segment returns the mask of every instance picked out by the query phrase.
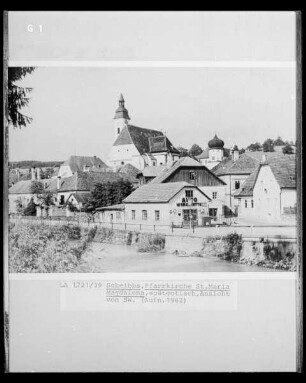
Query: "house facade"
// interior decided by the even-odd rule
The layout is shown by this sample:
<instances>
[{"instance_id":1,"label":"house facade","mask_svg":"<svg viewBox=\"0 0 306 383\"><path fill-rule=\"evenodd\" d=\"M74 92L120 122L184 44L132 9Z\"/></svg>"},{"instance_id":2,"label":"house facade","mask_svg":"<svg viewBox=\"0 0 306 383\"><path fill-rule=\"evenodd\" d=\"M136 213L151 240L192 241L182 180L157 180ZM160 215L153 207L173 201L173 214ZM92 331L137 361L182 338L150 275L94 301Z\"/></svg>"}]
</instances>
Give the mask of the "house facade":
<instances>
[{"instance_id":1,"label":"house facade","mask_svg":"<svg viewBox=\"0 0 306 383\"><path fill-rule=\"evenodd\" d=\"M132 224L163 225L167 226L171 225L178 226L192 225L203 226L209 221L209 206L210 198L196 186L185 182L172 182L174 183L154 184L150 183L142 186L137 189L123 201L125 208L125 222Z\"/></svg>"},{"instance_id":2,"label":"house facade","mask_svg":"<svg viewBox=\"0 0 306 383\"><path fill-rule=\"evenodd\" d=\"M268 159L266 158L260 163L238 191L235 196L238 201L238 215L243 218L252 220L277 221L286 219L295 220L297 198L296 194L295 171L295 155L286 155L278 153Z\"/></svg>"},{"instance_id":3,"label":"house facade","mask_svg":"<svg viewBox=\"0 0 306 383\"><path fill-rule=\"evenodd\" d=\"M210 198L209 211L209 215L215 219L220 220L225 215L226 193L226 183L218 177L205 166L201 164L195 159L188 157L182 157L170 166L162 170L159 175L152 180L150 184L159 184L175 182L186 182L196 186L206 195Z\"/></svg>"},{"instance_id":4,"label":"house facade","mask_svg":"<svg viewBox=\"0 0 306 383\"><path fill-rule=\"evenodd\" d=\"M119 101L119 106L116 110L114 120L114 136L115 140L110 151L108 159L108 164L115 170L120 166L127 164L130 164L141 170L148 166L156 166L168 164L174 161L178 158L180 153L172 144L166 136L160 130L146 129L129 124L130 118L128 112L124 105L125 102L121 94Z\"/></svg>"}]
</instances>

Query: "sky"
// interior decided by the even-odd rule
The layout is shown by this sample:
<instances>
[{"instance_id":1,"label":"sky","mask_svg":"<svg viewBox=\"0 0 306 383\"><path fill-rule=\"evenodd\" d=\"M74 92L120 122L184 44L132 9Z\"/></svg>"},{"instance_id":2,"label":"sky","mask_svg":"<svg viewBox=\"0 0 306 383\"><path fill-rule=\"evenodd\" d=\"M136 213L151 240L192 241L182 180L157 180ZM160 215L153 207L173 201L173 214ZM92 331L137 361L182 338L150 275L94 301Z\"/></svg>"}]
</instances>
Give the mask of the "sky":
<instances>
[{"instance_id":1,"label":"sky","mask_svg":"<svg viewBox=\"0 0 306 383\"><path fill-rule=\"evenodd\" d=\"M237 145L242 148L250 143L280 136L286 140L295 140L296 112L296 71L294 65L281 65L295 60L295 14L291 12L72 12L9 12L9 65L34 65L38 68L18 85L33 87L29 107L23 112L33 118L33 122L25 128L10 131L9 151L10 161L27 160L65 160L71 155L97 155L106 161L114 138L113 119L119 96L122 92L131 118L130 123L144 128L163 130L174 145L189 148L194 142L206 149L208 140L216 134L225 141L225 146ZM152 60L170 60L170 67L104 67L97 65L91 67L85 64L111 61L143 60L146 65ZM186 67L178 68L173 64L186 60L197 63L207 60L209 64L203 67ZM273 65L261 68L255 63L259 61ZM30 23L33 27L33 33L26 29ZM215 69L214 63L223 64ZM241 61L245 67L238 67Z\"/></svg>"},{"instance_id":2,"label":"sky","mask_svg":"<svg viewBox=\"0 0 306 383\"><path fill-rule=\"evenodd\" d=\"M216 134L229 146L236 144L240 147L244 147L250 143L280 136L284 139L295 140L295 71L291 69L244 69L185 68L39 68L27 77L21 84L33 87L29 106L23 112L33 118L33 122L25 128L10 131L10 160L65 160L71 155L96 155L106 159L114 139L114 114L118 104L119 94L123 93L132 124L149 129L163 130L174 145L188 148L195 142L203 148L207 147L207 142Z\"/></svg>"}]
</instances>

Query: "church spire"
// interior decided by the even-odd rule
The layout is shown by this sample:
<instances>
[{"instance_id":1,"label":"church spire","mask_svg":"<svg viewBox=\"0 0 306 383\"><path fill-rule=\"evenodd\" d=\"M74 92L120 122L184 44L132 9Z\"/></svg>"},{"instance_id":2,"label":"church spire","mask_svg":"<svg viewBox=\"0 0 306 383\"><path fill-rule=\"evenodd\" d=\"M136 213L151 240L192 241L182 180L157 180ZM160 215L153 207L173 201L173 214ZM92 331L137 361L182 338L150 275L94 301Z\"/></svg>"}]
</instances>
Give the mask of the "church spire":
<instances>
[{"instance_id":1,"label":"church spire","mask_svg":"<svg viewBox=\"0 0 306 383\"><path fill-rule=\"evenodd\" d=\"M121 92L119 99L119 106L116 110L114 119L121 119L130 120L130 118L128 114L128 111L125 107L125 101Z\"/></svg>"},{"instance_id":2,"label":"church spire","mask_svg":"<svg viewBox=\"0 0 306 383\"><path fill-rule=\"evenodd\" d=\"M122 92L120 95L119 102L119 106L123 107L124 109L124 103L125 101L123 97Z\"/></svg>"}]
</instances>

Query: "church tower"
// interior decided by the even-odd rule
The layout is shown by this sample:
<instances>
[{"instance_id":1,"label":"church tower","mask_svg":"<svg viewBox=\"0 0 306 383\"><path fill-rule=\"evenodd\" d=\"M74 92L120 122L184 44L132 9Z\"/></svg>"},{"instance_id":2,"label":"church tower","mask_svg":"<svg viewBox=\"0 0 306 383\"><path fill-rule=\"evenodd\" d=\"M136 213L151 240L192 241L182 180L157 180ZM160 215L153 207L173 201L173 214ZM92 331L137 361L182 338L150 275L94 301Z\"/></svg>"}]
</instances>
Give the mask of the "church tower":
<instances>
[{"instance_id":1,"label":"church tower","mask_svg":"<svg viewBox=\"0 0 306 383\"><path fill-rule=\"evenodd\" d=\"M115 113L114 122L115 136L115 140L121 132L124 127L128 125L128 120L129 122L130 118L128 114L128 110L124 107L125 102L122 94L121 93L119 100L119 106L116 110Z\"/></svg>"}]
</instances>

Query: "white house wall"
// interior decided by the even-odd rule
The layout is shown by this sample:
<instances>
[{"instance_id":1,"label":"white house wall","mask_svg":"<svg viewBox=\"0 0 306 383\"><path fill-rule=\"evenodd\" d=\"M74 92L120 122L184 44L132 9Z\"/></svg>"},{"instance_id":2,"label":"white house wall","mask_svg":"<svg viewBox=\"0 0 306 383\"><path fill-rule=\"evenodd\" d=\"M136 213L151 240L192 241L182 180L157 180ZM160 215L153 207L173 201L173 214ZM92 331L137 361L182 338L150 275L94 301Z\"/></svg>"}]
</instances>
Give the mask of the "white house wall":
<instances>
[{"instance_id":1,"label":"white house wall","mask_svg":"<svg viewBox=\"0 0 306 383\"><path fill-rule=\"evenodd\" d=\"M281 214L284 214L284 208L293 208L296 206L297 200L297 196L296 189L287 188L283 188L282 190L281 197Z\"/></svg>"},{"instance_id":2,"label":"white house wall","mask_svg":"<svg viewBox=\"0 0 306 383\"><path fill-rule=\"evenodd\" d=\"M71 170L70 166L64 165L66 166L60 166L60 168L58 173L58 177L63 177L63 178L72 176L73 174Z\"/></svg>"},{"instance_id":3,"label":"white house wall","mask_svg":"<svg viewBox=\"0 0 306 383\"><path fill-rule=\"evenodd\" d=\"M208 199L198 190L194 188L184 188L175 196L172 199L169 203L125 203L125 219L126 223L144 224L157 225L171 225L172 221L175 224L179 224L183 221L183 216L182 214L184 209L197 209L199 213L198 214L199 221L202 215L207 216L208 214ZM177 206L177 204L182 202L182 198L185 198L185 190L193 190L193 197L197 199L197 203L203 203L207 206ZM142 210L147 210L147 220L142 220ZM159 220L155 220L155 211L158 210L160 215ZM132 210L135 210L135 220L132 219Z\"/></svg>"},{"instance_id":4,"label":"white house wall","mask_svg":"<svg viewBox=\"0 0 306 383\"><path fill-rule=\"evenodd\" d=\"M253 192L255 213L256 216L261 219L274 220L280 219L281 207L281 190L276 180L270 167L268 166L262 166L260 169Z\"/></svg>"},{"instance_id":5,"label":"white house wall","mask_svg":"<svg viewBox=\"0 0 306 383\"><path fill-rule=\"evenodd\" d=\"M17 200L20 200L24 208L27 206L31 199L32 198L34 198L33 194L9 194L9 213L17 213L17 209L16 204Z\"/></svg>"},{"instance_id":6,"label":"white house wall","mask_svg":"<svg viewBox=\"0 0 306 383\"><path fill-rule=\"evenodd\" d=\"M125 164L129 163L130 164L141 170L142 169L144 168L144 161L134 144L128 144L126 145L112 146L109 156L108 164L113 167L118 167L122 165L122 161Z\"/></svg>"}]
</instances>

